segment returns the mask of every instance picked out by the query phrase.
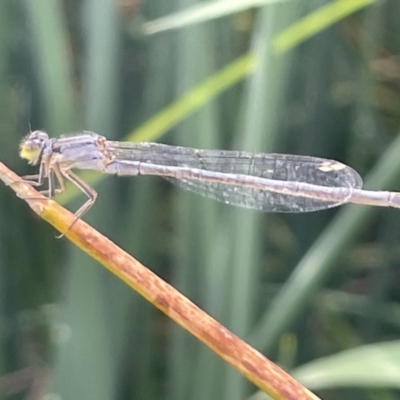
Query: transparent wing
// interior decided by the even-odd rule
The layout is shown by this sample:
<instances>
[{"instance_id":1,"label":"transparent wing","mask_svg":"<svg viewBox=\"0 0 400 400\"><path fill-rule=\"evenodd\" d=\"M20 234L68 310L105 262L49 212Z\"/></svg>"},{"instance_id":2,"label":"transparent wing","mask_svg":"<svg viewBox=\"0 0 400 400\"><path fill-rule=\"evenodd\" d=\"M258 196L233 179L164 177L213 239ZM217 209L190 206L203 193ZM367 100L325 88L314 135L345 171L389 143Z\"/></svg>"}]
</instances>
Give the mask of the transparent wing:
<instances>
[{"instance_id":1,"label":"transparent wing","mask_svg":"<svg viewBox=\"0 0 400 400\"><path fill-rule=\"evenodd\" d=\"M335 161L313 157L281 154L255 154L247 152L234 151L204 150L172 146L155 143L130 143L106 141L106 145L118 161L138 161L168 167L182 167L221 173L252 176L287 182L297 182L332 188L343 188L341 198L334 201L321 199L317 197L313 198L273 192L269 190L267 184L264 188L246 186L238 179L237 185L230 179L225 182L189 178L179 179L169 176L164 178L183 188L194 192L229 204L271 212L309 212L334 207L347 202L353 190L362 188L362 180L358 173L344 164Z\"/></svg>"}]
</instances>

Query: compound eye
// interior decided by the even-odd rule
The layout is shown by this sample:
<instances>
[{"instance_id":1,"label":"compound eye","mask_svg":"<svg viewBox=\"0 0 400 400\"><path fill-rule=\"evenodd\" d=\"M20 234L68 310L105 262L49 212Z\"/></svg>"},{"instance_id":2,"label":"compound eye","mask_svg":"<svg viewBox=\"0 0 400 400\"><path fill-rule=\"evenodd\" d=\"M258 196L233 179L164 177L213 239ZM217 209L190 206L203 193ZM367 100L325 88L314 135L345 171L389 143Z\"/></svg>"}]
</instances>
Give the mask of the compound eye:
<instances>
[{"instance_id":1,"label":"compound eye","mask_svg":"<svg viewBox=\"0 0 400 400\"><path fill-rule=\"evenodd\" d=\"M22 141L20 145L19 154L21 158L28 160L28 164L34 165L38 163L42 152L42 150L45 144L46 140L48 140L48 136L45 132L41 131L34 131L27 135Z\"/></svg>"},{"instance_id":2,"label":"compound eye","mask_svg":"<svg viewBox=\"0 0 400 400\"><path fill-rule=\"evenodd\" d=\"M37 130L32 132L28 135L27 139L29 139L40 142L40 143L45 141L49 139L49 138L48 134L43 131Z\"/></svg>"}]
</instances>

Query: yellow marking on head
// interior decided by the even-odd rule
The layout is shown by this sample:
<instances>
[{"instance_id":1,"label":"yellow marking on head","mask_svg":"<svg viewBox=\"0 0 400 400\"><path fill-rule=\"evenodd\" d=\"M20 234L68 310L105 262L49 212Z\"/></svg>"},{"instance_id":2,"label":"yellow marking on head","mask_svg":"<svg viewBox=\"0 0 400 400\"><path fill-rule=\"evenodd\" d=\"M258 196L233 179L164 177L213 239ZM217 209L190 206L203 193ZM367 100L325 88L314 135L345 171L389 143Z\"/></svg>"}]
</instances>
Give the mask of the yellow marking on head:
<instances>
[{"instance_id":1,"label":"yellow marking on head","mask_svg":"<svg viewBox=\"0 0 400 400\"><path fill-rule=\"evenodd\" d=\"M19 156L24 159L28 160L29 163L36 163L38 159L40 156L41 151L40 147L36 146L33 146L24 142L26 143L21 143L19 151Z\"/></svg>"}]
</instances>

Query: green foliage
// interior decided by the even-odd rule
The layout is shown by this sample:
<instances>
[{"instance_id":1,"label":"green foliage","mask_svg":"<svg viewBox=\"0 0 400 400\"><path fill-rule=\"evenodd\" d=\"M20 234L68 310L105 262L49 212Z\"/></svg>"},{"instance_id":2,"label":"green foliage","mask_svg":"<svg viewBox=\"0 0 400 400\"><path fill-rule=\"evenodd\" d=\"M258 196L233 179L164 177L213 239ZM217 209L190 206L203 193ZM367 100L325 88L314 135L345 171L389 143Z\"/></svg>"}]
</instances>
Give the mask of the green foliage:
<instances>
[{"instance_id":1,"label":"green foliage","mask_svg":"<svg viewBox=\"0 0 400 400\"><path fill-rule=\"evenodd\" d=\"M348 386L352 387L356 386L363 387L388 387L399 389L400 383L398 378L400 374L400 344L398 340L391 342L381 343L370 345L360 346L354 349L343 351L331 356L315 360L293 371L295 377L301 381L308 387L314 390L323 388L342 387Z\"/></svg>"}]
</instances>

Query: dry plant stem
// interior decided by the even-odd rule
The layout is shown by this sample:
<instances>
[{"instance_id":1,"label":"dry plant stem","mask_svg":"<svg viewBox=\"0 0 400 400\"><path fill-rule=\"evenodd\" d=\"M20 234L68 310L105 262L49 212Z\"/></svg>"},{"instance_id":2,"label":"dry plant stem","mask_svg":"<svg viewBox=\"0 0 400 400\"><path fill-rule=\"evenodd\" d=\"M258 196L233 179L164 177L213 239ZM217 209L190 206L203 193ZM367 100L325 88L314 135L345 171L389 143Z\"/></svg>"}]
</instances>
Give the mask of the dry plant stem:
<instances>
[{"instance_id":1,"label":"dry plant stem","mask_svg":"<svg viewBox=\"0 0 400 400\"><path fill-rule=\"evenodd\" d=\"M189 332L204 343L261 389L275 399L284 400L292 400L319 399L316 396L276 365L224 327L151 271L83 221L78 220L65 235L71 241L102 264L113 273ZM15 174L0 162L0 178L16 192L18 196L24 199L35 212L61 232L65 232L74 220L74 215L53 201L47 199L36 191L31 185L22 182L20 177Z\"/></svg>"}]
</instances>

